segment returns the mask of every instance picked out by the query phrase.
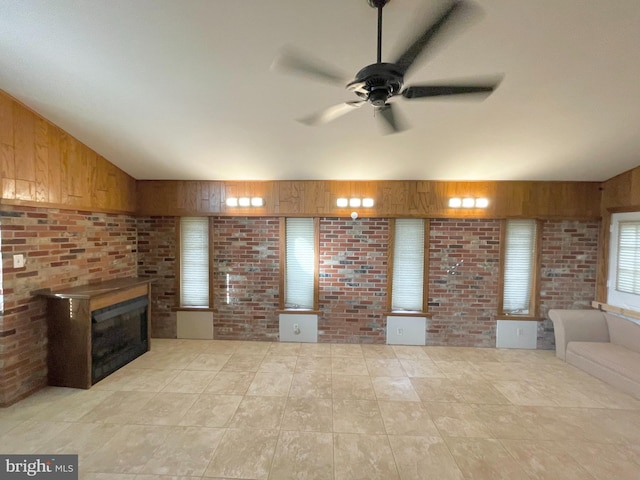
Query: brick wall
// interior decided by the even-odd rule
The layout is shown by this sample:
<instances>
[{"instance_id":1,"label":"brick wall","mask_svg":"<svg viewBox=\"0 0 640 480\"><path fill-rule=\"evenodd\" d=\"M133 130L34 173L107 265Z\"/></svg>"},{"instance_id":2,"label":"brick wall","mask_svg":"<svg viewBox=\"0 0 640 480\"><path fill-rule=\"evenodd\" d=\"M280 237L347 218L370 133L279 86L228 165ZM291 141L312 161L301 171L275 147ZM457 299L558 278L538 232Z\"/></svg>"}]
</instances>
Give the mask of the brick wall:
<instances>
[{"instance_id":1,"label":"brick wall","mask_svg":"<svg viewBox=\"0 0 640 480\"><path fill-rule=\"evenodd\" d=\"M0 320L0 405L9 404L46 384L46 300L30 294L36 289L69 287L92 282L136 275L136 247L137 237L135 221L131 216L39 208L3 206L0 215L0 227L2 258L2 278L3 314ZM12 259L14 254L24 254L27 260L24 268L14 269Z\"/></svg>"},{"instance_id":2,"label":"brick wall","mask_svg":"<svg viewBox=\"0 0 640 480\"><path fill-rule=\"evenodd\" d=\"M277 340L278 332L279 282L280 269L279 262L279 218L234 217L232 218L214 218L213 237L214 256L213 260L214 296L214 338L219 339L262 340Z\"/></svg>"},{"instance_id":3,"label":"brick wall","mask_svg":"<svg viewBox=\"0 0 640 480\"><path fill-rule=\"evenodd\" d=\"M541 314L546 320L538 325L538 348L551 349L555 348L552 322L548 318L548 310L553 309L571 309L590 308L591 301L595 299L597 260L597 253L600 222L562 221L544 221L543 226L543 237L541 253L541 285L540 290Z\"/></svg>"},{"instance_id":4,"label":"brick wall","mask_svg":"<svg viewBox=\"0 0 640 480\"><path fill-rule=\"evenodd\" d=\"M386 324L384 314L386 307L387 265L389 234L389 221L385 219L360 219L356 221L339 218L322 218L320 223L319 294L319 307L321 311L318 328L320 342L349 343L386 343Z\"/></svg>"},{"instance_id":5,"label":"brick wall","mask_svg":"<svg viewBox=\"0 0 640 480\"><path fill-rule=\"evenodd\" d=\"M496 323L494 319L498 306L500 221L473 219L468 220L450 219L442 219L430 221L429 272L429 310L432 315L427 321L427 345L444 345L490 347L495 347L495 335ZM461 262L454 274L447 273L447 269Z\"/></svg>"},{"instance_id":6,"label":"brick wall","mask_svg":"<svg viewBox=\"0 0 640 480\"><path fill-rule=\"evenodd\" d=\"M152 305L151 310L151 316L152 336L159 338L176 338L176 312L171 310L176 304L177 288L176 281L177 233L176 229L178 222L177 217L145 217L137 219L138 241L138 277L152 277L156 280L151 284Z\"/></svg>"}]
</instances>

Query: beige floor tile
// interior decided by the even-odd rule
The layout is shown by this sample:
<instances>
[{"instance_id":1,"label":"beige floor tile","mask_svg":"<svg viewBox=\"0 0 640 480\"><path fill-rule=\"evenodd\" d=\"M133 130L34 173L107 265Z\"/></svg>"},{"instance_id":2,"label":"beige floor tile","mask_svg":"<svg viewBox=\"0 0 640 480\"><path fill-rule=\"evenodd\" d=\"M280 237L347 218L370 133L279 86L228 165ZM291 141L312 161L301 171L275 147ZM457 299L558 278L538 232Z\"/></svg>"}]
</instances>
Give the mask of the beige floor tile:
<instances>
[{"instance_id":1,"label":"beige floor tile","mask_svg":"<svg viewBox=\"0 0 640 480\"><path fill-rule=\"evenodd\" d=\"M420 378L416 377L410 379L413 386L420 399L425 402L463 402L464 399L461 393L457 390L455 382L448 378Z\"/></svg>"},{"instance_id":2,"label":"beige floor tile","mask_svg":"<svg viewBox=\"0 0 640 480\"><path fill-rule=\"evenodd\" d=\"M280 428L281 423L286 401L285 397L246 396L240 403L236 412L229 424L230 428L251 429L262 429L267 430Z\"/></svg>"},{"instance_id":3,"label":"beige floor tile","mask_svg":"<svg viewBox=\"0 0 640 480\"><path fill-rule=\"evenodd\" d=\"M42 453L54 438L70 426L70 423L63 422L23 421L17 428L11 430L0 437L1 450L3 454L31 454Z\"/></svg>"},{"instance_id":4,"label":"beige floor tile","mask_svg":"<svg viewBox=\"0 0 640 480\"><path fill-rule=\"evenodd\" d=\"M360 344L330 344L331 355L338 357L355 357L364 358L363 356L362 349Z\"/></svg>"},{"instance_id":5,"label":"beige floor tile","mask_svg":"<svg viewBox=\"0 0 640 480\"><path fill-rule=\"evenodd\" d=\"M533 480L593 480L592 476L562 448L564 442L527 440L504 440L500 441L503 446Z\"/></svg>"},{"instance_id":6,"label":"beige floor tile","mask_svg":"<svg viewBox=\"0 0 640 480\"><path fill-rule=\"evenodd\" d=\"M53 437L49 442L45 451L50 454L78 454L83 458L96 452L103 448L108 441L121 430L122 426L117 424L85 423L72 423L65 429Z\"/></svg>"},{"instance_id":7,"label":"beige floor tile","mask_svg":"<svg viewBox=\"0 0 640 480\"><path fill-rule=\"evenodd\" d=\"M238 343L237 348L235 353L241 354L256 355L264 355L268 352L272 345L272 342L243 341L234 341L234 343Z\"/></svg>"},{"instance_id":8,"label":"beige floor tile","mask_svg":"<svg viewBox=\"0 0 640 480\"><path fill-rule=\"evenodd\" d=\"M327 398L332 398L332 378L330 374L306 373L297 373L293 375L293 379L289 393L289 397L304 397Z\"/></svg>"},{"instance_id":9,"label":"beige floor tile","mask_svg":"<svg viewBox=\"0 0 640 480\"><path fill-rule=\"evenodd\" d=\"M505 449L497 439L444 438L458 466L467 480L530 480L519 462L514 459Z\"/></svg>"},{"instance_id":10,"label":"beige floor tile","mask_svg":"<svg viewBox=\"0 0 640 480\"><path fill-rule=\"evenodd\" d=\"M185 348L189 351L191 350L206 354L225 354L230 355L236 352L240 342L221 340L210 340L206 341L200 341L194 342L190 345L185 342Z\"/></svg>"},{"instance_id":11,"label":"beige floor tile","mask_svg":"<svg viewBox=\"0 0 640 480\"><path fill-rule=\"evenodd\" d=\"M522 364L499 362L498 361L490 362L483 361L474 363L475 367L478 371L478 378L482 378L489 381L522 381L524 373L522 366Z\"/></svg>"},{"instance_id":12,"label":"beige floor tile","mask_svg":"<svg viewBox=\"0 0 640 480\"><path fill-rule=\"evenodd\" d=\"M211 380L204 393L237 395L244 395L253 381L256 373L250 372L220 372Z\"/></svg>"},{"instance_id":13,"label":"beige floor tile","mask_svg":"<svg viewBox=\"0 0 640 480\"><path fill-rule=\"evenodd\" d=\"M198 356L198 353L191 351L160 351L152 350L137 358L129 364L131 367L138 368L142 368L166 370L178 370L183 369Z\"/></svg>"},{"instance_id":14,"label":"beige floor tile","mask_svg":"<svg viewBox=\"0 0 640 480\"><path fill-rule=\"evenodd\" d=\"M332 400L329 398L323 398L289 397L287 401L281 427L282 430L310 431L321 432L333 432L333 415Z\"/></svg>"},{"instance_id":15,"label":"beige floor tile","mask_svg":"<svg viewBox=\"0 0 640 480\"><path fill-rule=\"evenodd\" d=\"M175 378L168 383L162 390L162 392L185 393L202 393L216 375L216 372L208 371L186 370L181 370Z\"/></svg>"},{"instance_id":16,"label":"beige floor tile","mask_svg":"<svg viewBox=\"0 0 640 480\"><path fill-rule=\"evenodd\" d=\"M331 368L332 374L341 375L368 375L368 369L364 357L360 356L347 357L339 356L333 356L331 359Z\"/></svg>"},{"instance_id":17,"label":"beige floor tile","mask_svg":"<svg viewBox=\"0 0 640 480\"><path fill-rule=\"evenodd\" d=\"M421 360L428 361L430 360L424 348L420 347L411 346L393 345L392 348L397 358L403 360Z\"/></svg>"},{"instance_id":18,"label":"beige floor tile","mask_svg":"<svg viewBox=\"0 0 640 480\"><path fill-rule=\"evenodd\" d=\"M298 353L299 357L327 357L331 356L331 345L327 343L322 344L316 343L301 343Z\"/></svg>"},{"instance_id":19,"label":"beige floor tile","mask_svg":"<svg viewBox=\"0 0 640 480\"><path fill-rule=\"evenodd\" d=\"M80 422L131 424L131 420L137 417L138 412L142 410L149 402L153 398L157 395L155 392L145 392L124 391L120 392L115 392L89 412L79 419Z\"/></svg>"},{"instance_id":20,"label":"beige floor tile","mask_svg":"<svg viewBox=\"0 0 640 480\"><path fill-rule=\"evenodd\" d=\"M258 372L255 376L245 395L268 396L288 396L293 377L293 374L275 373L264 373Z\"/></svg>"},{"instance_id":21,"label":"beige floor tile","mask_svg":"<svg viewBox=\"0 0 640 480\"><path fill-rule=\"evenodd\" d=\"M387 377L402 376L406 376L406 373L398 359L389 359L367 358L366 361L367 368L370 376L376 377L381 376Z\"/></svg>"},{"instance_id":22,"label":"beige floor tile","mask_svg":"<svg viewBox=\"0 0 640 480\"><path fill-rule=\"evenodd\" d=\"M437 346L427 346L421 348L425 353L431 360L436 362L445 361L467 361L462 358L461 350L463 350L459 347Z\"/></svg>"},{"instance_id":23,"label":"beige floor tile","mask_svg":"<svg viewBox=\"0 0 640 480\"><path fill-rule=\"evenodd\" d=\"M491 438L492 434L489 430L477 415L475 408L467 404L457 403L423 402L429 413L441 436Z\"/></svg>"},{"instance_id":24,"label":"beige floor tile","mask_svg":"<svg viewBox=\"0 0 640 480\"><path fill-rule=\"evenodd\" d=\"M195 394L171 393L161 392L156 395L141 409L133 416L129 416L129 423L159 425L177 425L199 396Z\"/></svg>"},{"instance_id":25,"label":"beige floor tile","mask_svg":"<svg viewBox=\"0 0 640 480\"><path fill-rule=\"evenodd\" d=\"M144 467L142 472L146 474L192 476L199 476L203 474L211 459L226 430L222 429L195 427L177 426L169 429L162 445L156 449L151 457Z\"/></svg>"},{"instance_id":26,"label":"beige floor tile","mask_svg":"<svg viewBox=\"0 0 640 480\"><path fill-rule=\"evenodd\" d=\"M257 372L266 354L262 355L258 355L245 353L233 353L224 365L221 370L225 372ZM239 347L238 352L241 351Z\"/></svg>"},{"instance_id":27,"label":"beige floor tile","mask_svg":"<svg viewBox=\"0 0 640 480\"><path fill-rule=\"evenodd\" d=\"M405 372L408 377L444 378L447 376L439 369L435 363L430 360L425 358L426 359L401 359L400 361Z\"/></svg>"},{"instance_id":28,"label":"beige floor tile","mask_svg":"<svg viewBox=\"0 0 640 480\"><path fill-rule=\"evenodd\" d=\"M400 478L397 471L395 461L386 435L334 434L335 480L396 480Z\"/></svg>"},{"instance_id":29,"label":"beige floor tile","mask_svg":"<svg viewBox=\"0 0 640 480\"><path fill-rule=\"evenodd\" d=\"M463 396L465 403L480 404L510 404L510 401L488 381L481 380L473 381L464 380L456 383L456 389Z\"/></svg>"},{"instance_id":30,"label":"beige floor tile","mask_svg":"<svg viewBox=\"0 0 640 480\"><path fill-rule=\"evenodd\" d=\"M498 391L512 403L516 405L543 406L558 406L558 404L549 396L540 391L536 386L523 380L519 381L493 381L492 384Z\"/></svg>"},{"instance_id":31,"label":"beige floor tile","mask_svg":"<svg viewBox=\"0 0 640 480\"><path fill-rule=\"evenodd\" d=\"M422 480L426 478L431 478L439 480L464 480L463 476L443 439L438 436L402 436L390 435L389 439L401 480Z\"/></svg>"},{"instance_id":32,"label":"beige floor tile","mask_svg":"<svg viewBox=\"0 0 640 480\"><path fill-rule=\"evenodd\" d=\"M418 402L404 402L378 401L378 404L387 434L392 435L434 436L439 436L439 432L432 420L425 406Z\"/></svg>"},{"instance_id":33,"label":"beige floor tile","mask_svg":"<svg viewBox=\"0 0 640 480\"><path fill-rule=\"evenodd\" d=\"M480 405L474 411L475 415L486 427L491 433L493 438L506 439L545 439L550 440L554 439L551 434L545 432L542 426L550 420L546 417L539 414L539 407L518 406L510 405Z\"/></svg>"},{"instance_id":34,"label":"beige floor tile","mask_svg":"<svg viewBox=\"0 0 640 480\"><path fill-rule=\"evenodd\" d=\"M82 463L86 471L90 472L111 473L141 473L148 461L152 458L155 451L163 445L171 427L163 426L139 425L124 425L103 447L83 459Z\"/></svg>"},{"instance_id":35,"label":"beige floor tile","mask_svg":"<svg viewBox=\"0 0 640 480\"><path fill-rule=\"evenodd\" d=\"M460 360L445 360L447 361L436 360L435 363L440 372L449 379L454 379L458 380L469 379L474 381L483 378L478 368L473 363Z\"/></svg>"},{"instance_id":36,"label":"beige floor tile","mask_svg":"<svg viewBox=\"0 0 640 480\"><path fill-rule=\"evenodd\" d=\"M369 376L332 375L332 395L334 399L339 398L344 398L370 400L375 400L376 398L372 383Z\"/></svg>"},{"instance_id":37,"label":"beige floor tile","mask_svg":"<svg viewBox=\"0 0 640 480\"><path fill-rule=\"evenodd\" d=\"M145 478L134 474L125 474L103 473L98 473L84 472L81 466L79 468L80 477L84 480L137 480L138 478L142 478L142 480L146 480Z\"/></svg>"},{"instance_id":38,"label":"beige floor tile","mask_svg":"<svg viewBox=\"0 0 640 480\"><path fill-rule=\"evenodd\" d=\"M636 480L640 478L640 455L623 445L609 445L592 443L576 442L562 442L561 448L565 451L594 478L598 480ZM640 453L640 446L637 451Z\"/></svg>"},{"instance_id":39,"label":"beige floor tile","mask_svg":"<svg viewBox=\"0 0 640 480\"><path fill-rule=\"evenodd\" d=\"M333 480L333 436L329 433L286 431L282 431L279 437L269 478L281 480L289 479L320 480Z\"/></svg>"},{"instance_id":40,"label":"beige floor tile","mask_svg":"<svg viewBox=\"0 0 640 480\"><path fill-rule=\"evenodd\" d=\"M392 346L388 345L362 345L362 350L363 354L366 359L397 359L394 351Z\"/></svg>"},{"instance_id":41,"label":"beige floor tile","mask_svg":"<svg viewBox=\"0 0 640 480\"><path fill-rule=\"evenodd\" d=\"M0 419L0 438L3 438L1 437L17 427L22 423L25 421L23 420L6 420Z\"/></svg>"},{"instance_id":42,"label":"beige floor tile","mask_svg":"<svg viewBox=\"0 0 640 480\"><path fill-rule=\"evenodd\" d=\"M219 372L231 357L231 354L203 354L198 354L198 356L184 368L187 370L199 370Z\"/></svg>"},{"instance_id":43,"label":"beige floor tile","mask_svg":"<svg viewBox=\"0 0 640 480\"><path fill-rule=\"evenodd\" d=\"M274 342L269 344L269 347L267 351L267 355L288 356L295 356L299 355L301 343Z\"/></svg>"},{"instance_id":44,"label":"beige floor tile","mask_svg":"<svg viewBox=\"0 0 640 480\"><path fill-rule=\"evenodd\" d=\"M269 372L270 373L294 373L296 366L297 356L292 356L276 355L271 353L267 353L258 370L259 373Z\"/></svg>"},{"instance_id":45,"label":"beige floor tile","mask_svg":"<svg viewBox=\"0 0 640 480\"><path fill-rule=\"evenodd\" d=\"M417 402L421 400L414 389L410 379L406 377L373 377L372 382L375 393L378 400L400 401Z\"/></svg>"},{"instance_id":46,"label":"beige floor tile","mask_svg":"<svg viewBox=\"0 0 640 480\"><path fill-rule=\"evenodd\" d=\"M110 398L115 393L112 391L93 389L89 390L73 389L62 389L66 392L62 395L57 395L49 400L44 401L40 409L28 419L36 421L40 420L53 422L60 421L74 422L79 420L96 407Z\"/></svg>"},{"instance_id":47,"label":"beige floor tile","mask_svg":"<svg viewBox=\"0 0 640 480\"><path fill-rule=\"evenodd\" d=\"M385 430L383 422L377 402L369 400L339 399L333 399L333 432L351 433L384 434Z\"/></svg>"},{"instance_id":48,"label":"beige floor tile","mask_svg":"<svg viewBox=\"0 0 640 480\"><path fill-rule=\"evenodd\" d=\"M274 454L278 437L278 430L250 430L228 429L217 448L209 465L205 472L205 477L214 477L248 479L267 479Z\"/></svg>"},{"instance_id":49,"label":"beige floor tile","mask_svg":"<svg viewBox=\"0 0 640 480\"><path fill-rule=\"evenodd\" d=\"M159 392L179 374L180 370L167 370L145 369L140 369L137 371L128 370L127 374L131 377L124 386L121 387L117 390L126 391L155 392Z\"/></svg>"},{"instance_id":50,"label":"beige floor tile","mask_svg":"<svg viewBox=\"0 0 640 480\"><path fill-rule=\"evenodd\" d=\"M299 356L295 368L295 373L318 373L331 374L331 363L332 365L331 357L327 356L307 356L309 357Z\"/></svg>"},{"instance_id":51,"label":"beige floor tile","mask_svg":"<svg viewBox=\"0 0 640 480\"><path fill-rule=\"evenodd\" d=\"M555 404L562 407L579 407L600 408L604 406L595 399L583 393L579 387L567 382L555 381L538 381L531 382L535 389L543 395L552 399Z\"/></svg>"},{"instance_id":52,"label":"beige floor tile","mask_svg":"<svg viewBox=\"0 0 640 480\"><path fill-rule=\"evenodd\" d=\"M180 421L180 425L185 425L209 427L227 427L230 421L235 414L243 396L239 395L229 395L201 394Z\"/></svg>"}]
</instances>

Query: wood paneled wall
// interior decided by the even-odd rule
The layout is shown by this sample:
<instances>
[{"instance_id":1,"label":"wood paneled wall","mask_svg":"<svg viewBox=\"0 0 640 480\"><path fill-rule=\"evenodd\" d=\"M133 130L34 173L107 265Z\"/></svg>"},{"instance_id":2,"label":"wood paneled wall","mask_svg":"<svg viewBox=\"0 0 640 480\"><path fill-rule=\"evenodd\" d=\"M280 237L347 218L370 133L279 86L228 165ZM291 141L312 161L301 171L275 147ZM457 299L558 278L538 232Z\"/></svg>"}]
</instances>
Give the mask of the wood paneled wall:
<instances>
[{"instance_id":1,"label":"wood paneled wall","mask_svg":"<svg viewBox=\"0 0 640 480\"><path fill-rule=\"evenodd\" d=\"M611 218L612 213L630 211L640 211L640 166L610 179L602 183L601 215L602 219L601 225L596 292L596 300L600 302L606 302L607 295L608 259Z\"/></svg>"},{"instance_id":2,"label":"wood paneled wall","mask_svg":"<svg viewBox=\"0 0 640 480\"><path fill-rule=\"evenodd\" d=\"M495 218L595 219L600 217L600 182L496 182L392 181L258 181L248 182L216 181L137 181L138 213L142 215L183 215L304 216L347 216L355 209L361 217ZM490 206L485 209L455 209L447 207L449 197L488 197ZM226 206L226 197L259 196L265 198L265 206L258 208L231 208ZM340 197L370 197L375 199L374 208L338 208L335 201Z\"/></svg>"},{"instance_id":3,"label":"wood paneled wall","mask_svg":"<svg viewBox=\"0 0 640 480\"><path fill-rule=\"evenodd\" d=\"M135 212L136 190L135 180L101 156L50 122L30 110L0 90L0 203L19 205L36 205L58 208L86 209L93 211L131 213Z\"/></svg>"}]
</instances>

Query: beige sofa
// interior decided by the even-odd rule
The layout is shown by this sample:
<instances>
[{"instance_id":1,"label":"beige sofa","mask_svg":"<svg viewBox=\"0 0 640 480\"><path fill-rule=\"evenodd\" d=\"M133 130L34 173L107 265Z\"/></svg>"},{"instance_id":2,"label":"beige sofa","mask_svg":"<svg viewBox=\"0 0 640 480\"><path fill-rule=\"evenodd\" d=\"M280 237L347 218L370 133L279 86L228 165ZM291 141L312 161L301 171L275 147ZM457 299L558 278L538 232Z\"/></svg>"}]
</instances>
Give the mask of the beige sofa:
<instances>
[{"instance_id":1,"label":"beige sofa","mask_svg":"<svg viewBox=\"0 0 640 480\"><path fill-rule=\"evenodd\" d=\"M597 310L550 310L549 315L554 325L556 348L556 355L563 360L612 385L640 399L640 325L620 317Z\"/></svg>"}]
</instances>

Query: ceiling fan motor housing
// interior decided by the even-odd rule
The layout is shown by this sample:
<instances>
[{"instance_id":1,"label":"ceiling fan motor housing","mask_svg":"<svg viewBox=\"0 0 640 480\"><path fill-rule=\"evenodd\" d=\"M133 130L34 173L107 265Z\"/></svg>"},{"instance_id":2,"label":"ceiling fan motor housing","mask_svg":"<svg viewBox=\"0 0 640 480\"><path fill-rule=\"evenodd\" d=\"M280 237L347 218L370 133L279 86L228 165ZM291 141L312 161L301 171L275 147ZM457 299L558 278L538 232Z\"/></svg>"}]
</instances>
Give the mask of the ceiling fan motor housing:
<instances>
[{"instance_id":1,"label":"ceiling fan motor housing","mask_svg":"<svg viewBox=\"0 0 640 480\"><path fill-rule=\"evenodd\" d=\"M397 65L389 63L376 63L365 67L356 74L355 80L347 85L347 89L354 91L360 97L368 101L373 105L379 107L384 106L389 98L400 93L403 83L403 75L399 70Z\"/></svg>"}]
</instances>

